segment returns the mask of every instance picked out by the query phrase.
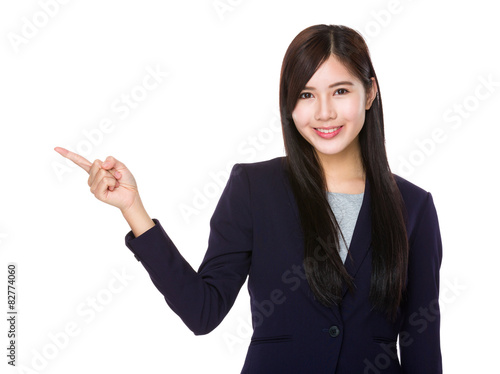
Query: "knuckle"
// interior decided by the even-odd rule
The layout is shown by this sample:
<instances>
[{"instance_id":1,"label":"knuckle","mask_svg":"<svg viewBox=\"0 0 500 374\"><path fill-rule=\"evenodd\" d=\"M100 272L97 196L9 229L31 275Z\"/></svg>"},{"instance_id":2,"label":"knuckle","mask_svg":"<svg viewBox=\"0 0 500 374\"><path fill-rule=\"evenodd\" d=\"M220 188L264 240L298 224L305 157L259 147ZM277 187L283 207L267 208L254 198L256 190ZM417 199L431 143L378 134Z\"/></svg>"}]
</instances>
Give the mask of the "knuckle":
<instances>
[{"instance_id":1,"label":"knuckle","mask_svg":"<svg viewBox=\"0 0 500 374\"><path fill-rule=\"evenodd\" d=\"M99 169L97 172L97 176L101 178L102 178L107 175L108 171L103 169Z\"/></svg>"},{"instance_id":2,"label":"knuckle","mask_svg":"<svg viewBox=\"0 0 500 374\"><path fill-rule=\"evenodd\" d=\"M96 161L95 160L91 167L89 172L91 175L96 173L96 171L100 169L100 165L103 163L99 163Z\"/></svg>"}]
</instances>

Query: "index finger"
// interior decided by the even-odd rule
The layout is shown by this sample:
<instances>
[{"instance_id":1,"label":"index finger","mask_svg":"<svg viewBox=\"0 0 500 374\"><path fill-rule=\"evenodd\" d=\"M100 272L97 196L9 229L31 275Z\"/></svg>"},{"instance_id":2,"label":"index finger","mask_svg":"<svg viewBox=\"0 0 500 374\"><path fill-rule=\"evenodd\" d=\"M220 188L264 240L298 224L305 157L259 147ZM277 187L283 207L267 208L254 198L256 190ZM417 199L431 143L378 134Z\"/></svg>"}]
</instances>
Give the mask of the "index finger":
<instances>
[{"instance_id":1,"label":"index finger","mask_svg":"<svg viewBox=\"0 0 500 374\"><path fill-rule=\"evenodd\" d=\"M56 147L53 149L64 157L70 160L83 169L88 173L90 172L90 169L92 165L88 160L81 156L64 148L60 147Z\"/></svg>"}]
</instances>

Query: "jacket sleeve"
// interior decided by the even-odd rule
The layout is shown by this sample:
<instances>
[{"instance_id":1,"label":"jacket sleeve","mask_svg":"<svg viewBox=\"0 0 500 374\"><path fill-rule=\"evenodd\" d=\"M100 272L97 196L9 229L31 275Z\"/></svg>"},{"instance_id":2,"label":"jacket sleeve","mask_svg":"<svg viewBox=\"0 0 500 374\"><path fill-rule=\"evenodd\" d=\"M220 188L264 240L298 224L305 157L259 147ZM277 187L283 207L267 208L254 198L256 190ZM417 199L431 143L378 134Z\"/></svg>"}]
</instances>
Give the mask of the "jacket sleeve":
<instances>
[{"instance_id":1,"label":"jacket sleeve","mask_svg":"<svg viewBox=\"0 0 500 374\"><path fill-rule=\"evenodd\" d=\"M207 251L197 273L182 256L157 219L153 219L155 226L136 238L131 231L125 237L126 245L147 270L153 283L163 295L167 303L196 336L208 333L218 326L233 305L237 295L248 274L251 260L252 240L252 224L249 200L249 185L247 175L241 164L236 164L233 168L210 222L210 232Z\"/></svg>"},{"instance_id":2,"label":"jacket sleeve","mask_svg":"<svg viewBox=\"0 0 500 374\"><path fill-rule=\"evenodd\" d=\"M409 252L408 279L406 297L403 306L403 323L399 339L402 366L404 374L442 374L442 363L440 345L439 275L442 257L442 245L437 214L431 194L428 192L415 224L415 228L409 238L410 247Z\"/></svg>"}]
</instances>

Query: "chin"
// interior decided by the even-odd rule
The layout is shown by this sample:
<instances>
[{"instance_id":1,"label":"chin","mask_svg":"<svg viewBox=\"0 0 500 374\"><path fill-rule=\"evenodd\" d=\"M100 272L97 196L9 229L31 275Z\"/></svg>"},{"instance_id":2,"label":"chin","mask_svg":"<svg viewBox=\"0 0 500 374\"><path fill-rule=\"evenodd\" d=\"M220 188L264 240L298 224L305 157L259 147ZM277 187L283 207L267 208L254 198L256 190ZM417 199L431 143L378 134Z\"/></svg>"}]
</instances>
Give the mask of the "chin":
<instances>
[{"instance_id":1,"label":"chin","mask_svg":"<svg viewBox=\"0 0 500 374\"><path fill-rule=\"evenodd\" d=\"M321 155L328 156L334 156L340 154L345 149L343 148L338 149L340 148L330 149L332 148L326 149L318 148L314 147L317 153Z\"/></svg>"}]
</instances>

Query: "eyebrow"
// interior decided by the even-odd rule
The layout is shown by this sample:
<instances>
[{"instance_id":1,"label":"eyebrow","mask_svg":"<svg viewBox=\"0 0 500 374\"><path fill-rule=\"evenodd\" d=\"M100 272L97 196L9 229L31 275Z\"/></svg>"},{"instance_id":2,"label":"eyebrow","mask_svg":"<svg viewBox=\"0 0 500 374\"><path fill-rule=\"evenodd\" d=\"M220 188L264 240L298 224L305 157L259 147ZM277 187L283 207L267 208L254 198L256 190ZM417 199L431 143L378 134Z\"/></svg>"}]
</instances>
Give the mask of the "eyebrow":
<instances>
[{"instance_id":1,"label":"eyebrow","mask_svg":"<svg viewBox=\"0 0 500 374\"><path fill-rule=\"evenodd\" d=\"M350 81L341 81L332 84L327 87L330 88L331 88L342 85L348 85L352 86L355 84ZM304 90L315 90L315 88L313 87L306 86L305 85Z\"/></svg>"}]
</instances>

